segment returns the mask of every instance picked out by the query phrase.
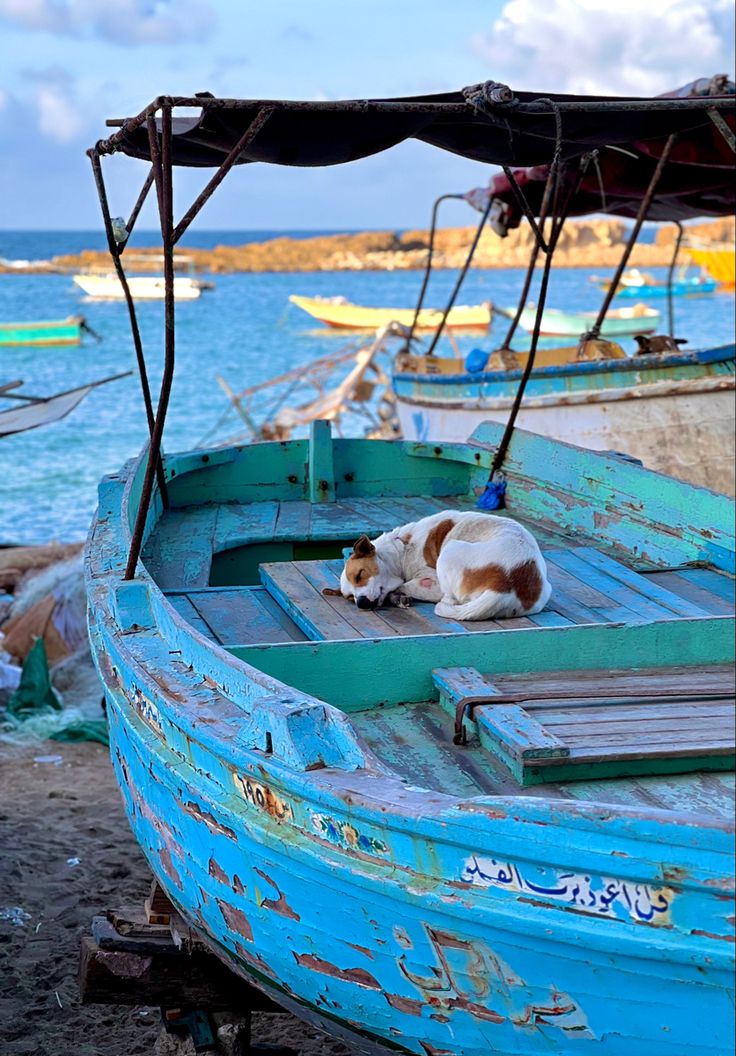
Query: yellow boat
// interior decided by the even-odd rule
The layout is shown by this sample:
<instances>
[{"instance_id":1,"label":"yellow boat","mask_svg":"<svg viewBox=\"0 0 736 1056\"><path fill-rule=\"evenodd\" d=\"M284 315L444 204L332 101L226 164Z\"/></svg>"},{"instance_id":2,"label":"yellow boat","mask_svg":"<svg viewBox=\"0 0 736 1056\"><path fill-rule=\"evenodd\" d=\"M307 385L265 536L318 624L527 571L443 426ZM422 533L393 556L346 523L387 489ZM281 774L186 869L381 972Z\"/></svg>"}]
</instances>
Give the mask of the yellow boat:
<instances>
[{"instance_id":1,"label":"yellow boat","mask_svg":"<svg viewBox=\"0 0 736 1056\"><path fill-rule=\"evenodd\" d=\"M688 247L688 252L694 262L706 270L720 285L733 288L736 283L736 253L733 245L723 243L710 246Z\"/></svg>"},{"instance_id":2,"label":"yellow boat","mask_svg":"<svg viewBox=\"0 0 736 1056\"><path fill-rule=\"evenodd\" d=\"M415 313L413 308L383 308L355 305L341 297L330 298L290 295L289 300L313 317L331 327L348 329L373 330L392 322L411 327ZM492 316L492 307L490 303L474 306L456 306L451 309L446 324L449 329L484 329L489 327ZM443 312L436 309L424 309L419 313L416 330L435 330L439 326Z\"/></svg>"}]
</instances>

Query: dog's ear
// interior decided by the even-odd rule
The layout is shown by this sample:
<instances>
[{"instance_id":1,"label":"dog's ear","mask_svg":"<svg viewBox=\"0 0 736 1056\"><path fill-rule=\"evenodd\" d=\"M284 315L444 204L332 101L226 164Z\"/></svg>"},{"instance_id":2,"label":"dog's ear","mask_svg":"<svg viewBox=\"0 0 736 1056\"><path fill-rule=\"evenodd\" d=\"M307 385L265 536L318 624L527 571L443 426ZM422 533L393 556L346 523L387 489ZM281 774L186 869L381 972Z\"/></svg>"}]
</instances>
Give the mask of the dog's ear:
<instances>
[{"instance_id":1,"label":"dog's ear","mask_svg":"<svg viewBox=\"0 0 736 1056\"><path fill-rule=\"evenodd\" d=\"M363 533L355 543L353 549L353 554L357 557L367 557L373 555L375 552L375 547L366 535Z\"/></svg>"}]
</instances>

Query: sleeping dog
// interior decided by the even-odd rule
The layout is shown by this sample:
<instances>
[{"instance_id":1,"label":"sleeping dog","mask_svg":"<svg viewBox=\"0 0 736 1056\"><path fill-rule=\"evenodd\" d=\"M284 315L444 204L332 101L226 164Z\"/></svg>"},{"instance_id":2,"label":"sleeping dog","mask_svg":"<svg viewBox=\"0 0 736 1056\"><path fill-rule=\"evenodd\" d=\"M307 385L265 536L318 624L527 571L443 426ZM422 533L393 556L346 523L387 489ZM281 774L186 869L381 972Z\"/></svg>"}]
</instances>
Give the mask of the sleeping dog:
<instances>
[{"instance_id":1,"label":"sleeping dog","mask_svg":"<svg viewBox=\"0 0 736 1056\"><path fill-rule=\"evenodd\" d=\"M340 589L344 596L353 598L359 608L375 609L385 602L402 606L410 603L408 599L435 602L436 615L461 620L477 620L522 616L539 612L552 594L545 563L535 539L524 527L511 519L473 512L444 511L384 533L372 542L365 534L358 539L342 571Z\"/></svg>"}]
</instances>

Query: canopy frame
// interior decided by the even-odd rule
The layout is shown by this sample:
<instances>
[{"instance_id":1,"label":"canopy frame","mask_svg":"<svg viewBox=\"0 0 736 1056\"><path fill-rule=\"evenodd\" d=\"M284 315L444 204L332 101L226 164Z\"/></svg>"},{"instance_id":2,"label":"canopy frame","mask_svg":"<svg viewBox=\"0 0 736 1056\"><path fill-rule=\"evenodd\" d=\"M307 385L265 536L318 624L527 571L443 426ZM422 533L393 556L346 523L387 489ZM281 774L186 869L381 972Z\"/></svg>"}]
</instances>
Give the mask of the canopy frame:
<instances>
[{"instance_id":1,"label":"canopy frame","mask_svg":"<svg viewBox=\"0 0 736 1056\"><path fill-rule=\"evenodd\" d=\"M696 96L677 98L633 99L517 98L507 86L489 82L464 89L459 101L393 100L358 100L316 103L291 101L219 99L207 93L191 96L159 96L133 118L109 120L106 126L119 129L89 151L109 249L127 304L149 432L148 458L124 576L127 581L135 577L156 476L164 505L169 504L161 455L162 437L173 383L175 350L174 247L234 165L277 112L399 113L467 116L471 113L495 118L503 108L525 116L554 113L556 140L552 163L554 184L551 234L546 242L540 225L535 232L536 254L541 247L546 256L542 282L545 296L552 254L567 214L570 198L560 217L556 208L561 186L560 127L562 114L648 113L679 111L704 111L726 140L730 131L720 112L734 108L734 99ZM164 362L161 385L155 410L135 307L121 259L149 191L155 184L163 247L165 293L164 304ZM256 113L236 143L224 143L221 147L225 155L201 192L176 225L173 216L173 146L172 111L176 108L199 108L204 115L210 110L233 111L256 108ZM101 164L102 156L124 151L128 136L146 126L151 166L126 224L116 224L110 212ZM514 408L518 412L526 380L532 368L544 300L541 296L527 369L521 380ZM494 473L501 466L516 416L513 409L504 440L494 459ZM581 157L587 152L581 147L576 156Z\"/></svg>"}]
</instances>

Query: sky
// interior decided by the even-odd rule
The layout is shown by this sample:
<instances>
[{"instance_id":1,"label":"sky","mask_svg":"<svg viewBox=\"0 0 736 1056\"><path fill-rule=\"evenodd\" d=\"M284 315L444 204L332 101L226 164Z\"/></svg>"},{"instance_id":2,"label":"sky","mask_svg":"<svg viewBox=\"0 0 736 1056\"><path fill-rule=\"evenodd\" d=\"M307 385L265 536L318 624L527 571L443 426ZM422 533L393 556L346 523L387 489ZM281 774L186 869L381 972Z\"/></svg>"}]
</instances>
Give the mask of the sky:
<instances>
[{"instance_id":1,"label":"sky","mask_svg":"<svg viewBox=\"0 0 736 1056\"><path fill-rule=\"evenodd\" d=\"M104 120L136 114L157 95L209 91L217 95L262 98L331 99L410 95L454 90L491 78L517 90L642 95L662 93L699 77L734 72L734 0L451 0L256 0L0 0L0 229L99 229L99 210L85 149L108 133ZM344 230L425 226L434 197L487 182L488 168L412 141L381 155L345 166L312 170L251 166L232 172L197 220L198 228ZM127 215L147 170L143 163L117 157L103 161L114 214ZM179 216L203 184L203 173L177 169L174 205ZM449 203L443 222L469 223L466 206ZM139 221L140 227L155 227L154 211L147 206Z\"/></svg>"}]
</instances>

